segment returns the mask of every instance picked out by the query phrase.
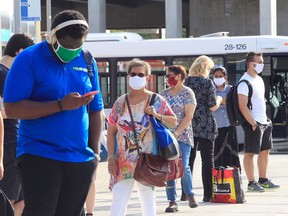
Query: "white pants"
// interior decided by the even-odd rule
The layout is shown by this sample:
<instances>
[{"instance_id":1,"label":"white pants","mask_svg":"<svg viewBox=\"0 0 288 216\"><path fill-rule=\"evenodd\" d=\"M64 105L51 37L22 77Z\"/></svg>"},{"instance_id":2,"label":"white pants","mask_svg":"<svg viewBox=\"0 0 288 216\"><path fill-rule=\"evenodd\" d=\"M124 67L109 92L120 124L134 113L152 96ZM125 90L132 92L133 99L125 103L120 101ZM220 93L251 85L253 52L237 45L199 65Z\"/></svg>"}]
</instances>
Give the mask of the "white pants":
<instances>
[{"instance_id":1,"label":"white pants","mask_svg":"<svg viewBox=\"0 0 288 216\"><path fill-rule=\"evenodd\" d=\"M144 216L156 216L156 205L155 188L151 187L145 186L138 182L133 179L127 179L119 182L114 185L112 190L113 196L111 210L110 216L125 216L127 208L128 203L130 199L134 184L136 181L138 196L141 204L142 214Z\"/></svg>"}]
</instances>

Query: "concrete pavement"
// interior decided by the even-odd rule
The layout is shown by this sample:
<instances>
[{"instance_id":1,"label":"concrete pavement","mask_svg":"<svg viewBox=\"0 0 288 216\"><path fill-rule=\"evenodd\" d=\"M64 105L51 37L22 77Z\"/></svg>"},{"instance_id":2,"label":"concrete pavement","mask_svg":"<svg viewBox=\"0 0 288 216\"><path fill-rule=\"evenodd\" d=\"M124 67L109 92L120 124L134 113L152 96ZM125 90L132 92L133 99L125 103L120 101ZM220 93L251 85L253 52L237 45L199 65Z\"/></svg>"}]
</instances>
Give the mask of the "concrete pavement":
<instances>
[{"instance_id":1,"label":"concrete pavement","mask_svg":"<svg viewBox=\"0 0 288 216\"><path fill-rule=\"evenodd\" d=\"M268 176L277 184L281 185L280 189L269 191L263 193L247 192L247 179L243 170L242 175L243 185L246 201L246 203L242 204L205 203L201 201L203 197L203 191L201 177L201 163L200 154L198 153L195 164L193 176L193 180L194 190L197 194L196 198L199 203L199 208L190 209L187 202L177 201L179 208L179 212L175 213L164 213L165 209L168 205L168 202L166 198L165 188L157 188L156 192L157 206L157 216L178 215L184 216L193 215L215 216L217 215L226 216L231 215L236 216L241 215L250 216L269 216L288 216L288 154L270 154L270 162L268 170ZM94 215L99 216L108 216L112 199L112 193L108 190L109 176L107 166L107 162L101 162L98 167L97 180L97 194L95 202L95 208ZM138 200L136 187L135 186L128 206L127 216L141 216L141 210L139 200ZM178 187L177 191L178 195L181 193L180 181L176 181ZM258 180L257 168L255 173ZM240 155L242 163L243 155ZM179 195L177 200L181 199ZM257 162L255 157L255 164Z\"/></svg>"}]
</instances>

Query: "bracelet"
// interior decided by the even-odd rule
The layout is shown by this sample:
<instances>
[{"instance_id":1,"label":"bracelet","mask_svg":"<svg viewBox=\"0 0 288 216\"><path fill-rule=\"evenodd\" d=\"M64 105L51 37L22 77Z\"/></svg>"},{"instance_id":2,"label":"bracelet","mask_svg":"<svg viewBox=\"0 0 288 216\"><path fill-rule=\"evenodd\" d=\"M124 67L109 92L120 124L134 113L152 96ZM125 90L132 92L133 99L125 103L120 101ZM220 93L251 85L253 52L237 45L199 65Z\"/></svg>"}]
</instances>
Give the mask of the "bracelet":
<instances>
[{"instance_id":1,"label":"bracelet","mask_svg":"<svg viewBox=\"0 0 288 216\"><path fill-rule=\"evenodd\" d=\"M113 158L114 159L115 158L114 155L109 155L107 158L108 160Z\"/></svg>"},{"instance_id":2,"label":"bracelet","mask_svg":"<svg viewBox=\"0 0 288 216\"><path fill-rule=\"evenodd\" d=\"M94 153L95 158L100 162L101 160L101 158L99 154L98 153Z\"/></svg>"},{"instance_id":3,"label":"bracelet","mask_svg":"<svg viewBox=\"0 0 288 216\"><path fill-rule=\"evenodd\" d=\"M61 99L58 99L57 102L58 102L58 106L61 112L62 110L63 112L63 107L61 101Z\"/></svg>"}]
</instances>

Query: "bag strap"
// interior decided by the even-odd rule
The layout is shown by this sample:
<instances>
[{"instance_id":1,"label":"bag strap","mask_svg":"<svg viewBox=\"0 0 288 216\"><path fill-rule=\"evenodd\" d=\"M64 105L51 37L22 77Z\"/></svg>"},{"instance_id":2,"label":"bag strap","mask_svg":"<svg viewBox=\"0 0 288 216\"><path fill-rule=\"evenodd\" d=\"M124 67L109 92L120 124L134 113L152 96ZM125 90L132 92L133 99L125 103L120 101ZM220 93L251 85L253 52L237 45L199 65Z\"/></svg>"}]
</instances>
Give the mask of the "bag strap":
<instances>
[{"instance_id":1,"label":"bag strap","mask_svg":"<svg viewBox=\"0 0 288 216\"><path fill-rule=\"evenodd\" d=\"M137 149L138 155L140 154L139 149L139 147L137 135L135 127L134 119L132 113L128 97L128 94L126 94L125 97L125 101L126 101L129 113L132 123L132 127L131 125L133 131L135 143L137 145Z\"/></svg>"},{"instance_id":2,"label":"bag strap","mask_svg":"<svg viewBox=\"0 0 288 216\"><path fill-rule=\"evenodd\" d=\"M238 88L238 86L241 82L245 82L247 85L249 90L248 91L248 103L247 105L250 110L252 110L252 105L251 98L253 93L253 89L249 81L244 79L240 81L237 86Z\"/></svg>"},{"instance_id":3,"label":"bag strap","mask_svg":"<svg viewBox=\"0 0 288 216\"><path fill-rule=\"evenodd\" d=\"M157 94L155 93L153 93L149 103L149 106L152 106L154 104Z\"/></svg>"},{"instance_id":4,"label":"bag strap","mask_svg":"<svg viewBox=\"0 0 288 216\"><path fill-rule=\"evenodd\" d=\"M90 78L92 78L94 74L93 75L92 62L93 57L92 54L87 50L82 50L86 64L87 64L88 75L90 80L92 79Z\"/></svg>"},{"instance_id":5,"label":"bag strap","mask_svg":"<svg viewBox=\"0 0 288 216\"><path fill-rule=\"evenodd\" d=\"M85 61L85 62L87 66L88 75L91 83L92 85L92 77L94 76L93 72L92 61L93 57L90 51L86 50L84 50L82 49L83 54ZM89 103L87 106L87 111L89 114Z\"/></svg>"}]
</instances>

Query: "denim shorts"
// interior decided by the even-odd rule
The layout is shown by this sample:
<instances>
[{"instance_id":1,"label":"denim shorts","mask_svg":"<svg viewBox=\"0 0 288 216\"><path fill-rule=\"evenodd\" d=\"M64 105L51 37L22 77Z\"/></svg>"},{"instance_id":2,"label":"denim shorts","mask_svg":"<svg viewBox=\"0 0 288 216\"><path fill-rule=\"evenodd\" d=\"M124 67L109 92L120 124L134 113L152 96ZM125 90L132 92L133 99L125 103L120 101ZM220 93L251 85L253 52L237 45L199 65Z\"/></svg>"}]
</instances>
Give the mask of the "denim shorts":
<instances>
[{"instance_id":1,"label":"denim shorts","mask_svg":"<svg viewBox=\"0 0 288 216\"><path fill-rule=\"evenodd\" d=\"M244 146L245 153L253 153L258 154L260 151L267 150L271 149L273 147L272 138L272 123L270 119L269 118L267 124L262 124L258 122L255 131L252 130L252 125L247 122L241 125L244 131L244 142L245 148Z\"/></svg>"}]
</instances>

